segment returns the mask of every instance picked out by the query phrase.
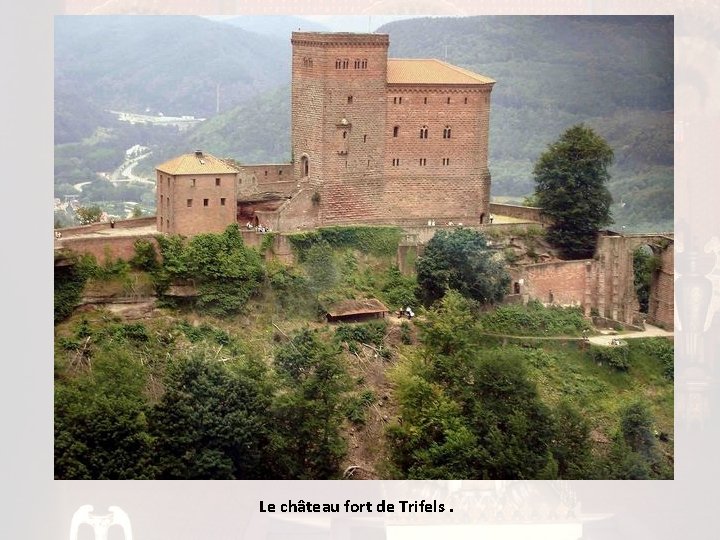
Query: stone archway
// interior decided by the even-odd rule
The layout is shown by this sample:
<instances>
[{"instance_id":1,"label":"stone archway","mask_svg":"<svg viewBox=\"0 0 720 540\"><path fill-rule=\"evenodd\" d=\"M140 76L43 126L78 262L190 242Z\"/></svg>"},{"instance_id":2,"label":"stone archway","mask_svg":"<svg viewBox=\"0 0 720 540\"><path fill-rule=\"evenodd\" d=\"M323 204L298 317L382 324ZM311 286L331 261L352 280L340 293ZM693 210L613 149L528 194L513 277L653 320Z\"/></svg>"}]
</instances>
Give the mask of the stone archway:
<instances>
[{"instance_id":1,"label":"stone archway","mask_svg":"<svg viewBox=\"0 0 720 540\"><path fill-rule=\"evenodd\" d=\"M630 324L637 324L646 317L647 322L669 329L673 329L674 315L674 240L672 234L626 235L607 233L599 236L588 290L591 300L586 306L586 313L594 309L604 317ZM651 249L656 260L651 278L647 314L640 314L634 283L633 254L637 248L646 245Z\"/></svg>"}]
</instances>

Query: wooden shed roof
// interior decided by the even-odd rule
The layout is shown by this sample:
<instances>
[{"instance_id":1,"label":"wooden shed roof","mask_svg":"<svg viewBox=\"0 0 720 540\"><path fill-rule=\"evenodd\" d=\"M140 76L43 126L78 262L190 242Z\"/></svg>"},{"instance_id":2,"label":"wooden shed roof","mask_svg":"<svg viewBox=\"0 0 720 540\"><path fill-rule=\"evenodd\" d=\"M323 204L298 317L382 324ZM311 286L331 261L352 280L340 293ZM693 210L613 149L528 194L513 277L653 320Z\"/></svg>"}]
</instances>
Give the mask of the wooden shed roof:
<instances>
[{"instance_id":1,"label":"wooden shed roof","mask_svg":"<svg viewBox=\"0 0 720 540\"><path fill-rule=\"evenodd\" d=\"M332 317L355 316L353 315L375 314L385 312L389 312L388 308L378 300L373 298L374 299L350 300L345 300L335 304L328 309L328 315Z\"/></svg>"}]
</instances>

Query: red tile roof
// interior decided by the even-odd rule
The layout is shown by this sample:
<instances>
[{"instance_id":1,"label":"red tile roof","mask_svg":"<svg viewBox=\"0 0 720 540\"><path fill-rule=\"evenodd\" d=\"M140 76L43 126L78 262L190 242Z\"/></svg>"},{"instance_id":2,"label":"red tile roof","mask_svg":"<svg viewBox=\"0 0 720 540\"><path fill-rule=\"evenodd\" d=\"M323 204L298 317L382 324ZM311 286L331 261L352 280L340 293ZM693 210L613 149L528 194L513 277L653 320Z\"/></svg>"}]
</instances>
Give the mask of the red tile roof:
<instances>
[{"instance_id":1,"label":"red tile roof","mask_svg":"<svg viewBox=\"0 0 720 540\"><path fill-rule=\"evenodd\" d=\"M490 78L436 59L388 59L387 72L387 83L392 84L470 84L474 85L491 84L497 82Z\"/></svg>"},{"instance_id":2,"label":"red tile roof","mask_svg":"<svg viewBox=\"0 0 720 540\"><path fill-rule=\"evenodd\" d=\"M184 154L156 166L157 170L173 175L192 174L212 174L235 173L239 171L222 160L210 154L204 153L192 153L190 154Z\"/></svg>"}]
</instances>

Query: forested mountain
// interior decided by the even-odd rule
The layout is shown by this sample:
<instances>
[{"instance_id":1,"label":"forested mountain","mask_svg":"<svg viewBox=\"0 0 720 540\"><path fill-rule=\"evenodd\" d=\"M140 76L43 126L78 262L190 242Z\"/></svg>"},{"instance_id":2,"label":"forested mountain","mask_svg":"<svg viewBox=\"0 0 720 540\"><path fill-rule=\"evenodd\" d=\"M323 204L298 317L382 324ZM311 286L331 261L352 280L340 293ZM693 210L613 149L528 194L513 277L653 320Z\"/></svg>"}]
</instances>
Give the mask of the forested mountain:
<instances>
[{"instance_id":1,"label":"forested mountain","mask_svg":"<svg viewBox=\"0 0 720 540\"><path fill-rule=\"evenodd\" d=\"M514 196L520 199L533 191L532 167L539 155L569 126L582 122L592 127L613 147L616 159L610 187L617 205L613 209L616 223L633 229L672 228L673 100L673 17L556 16L536 17L499 17L427 18L395 22L379 27L378 32L390 33L390 55L394 57L435 57L492 77L498 81L492 92L490 151L493 196Z\"/></svg>"},{"instance_id":2,"label":"forested mountain","mask_svg":"<svg viewBox=\"0 0 720 540\"><path fill-rule=\"evenodd\" d=\"M490 150L493 198L521 200L533 192L532 168L539 155L569 126L583 122L597 131L613 147L615 157L610 188L614 198L615 227L627 226L628 230L672 229L673 169L673 22L671 17L499 17L427 18L398 21L380 27L377 31L389 33L391 57L439 58L497 79L492 96ZM164 158L196 147L246 163L289 160L289 39L271 38L233 27L233 23L270 34L266 17L249 27L247 18L220 22L190 17L98 17L91 20L61 16L56 26L56 142L78 141L78 136L90 136L95 115L99 126L102 108L116 108L210 117L206 121L164 145L153 145L154 157L140 165L148 171ZM295 26L310 30L315 24L281 16L278 31L287 32ZM217 83L221 94L220 114L214 115Z\"/></svg>"},{"instance_id":3,"label":"forested mountain","mask_svg":"<svg viewBox=\"0 0 720 540\"><path fill-rule=\"evenodd\" d=\"M286 43L289 50L290 44L289 42L292 31L310 31L327 32L331 29L319 23L298 17L286 15L272 15L260 17L248 15L244 15L225 19L222 19L221 22L259 34L276 37L282 40Z\"/></svg>"},{"instance_id":4,"label":"forested mountain","mask_svg":"<svg viewBox=\"0 0 720 540\"><path fill-rule=\"evenodd\" d=\"M290 74L289 44L282 40L250 33L239 28L197 17L161 17L113 16L109 17L57 17L55 27L55 85L57 98L62 98L70 91L83 96L89 106L141 113L147 111L153 114L208 116L216 112L217 91L219 84L221 110L227 110L259 93L288 82ZM60 101L59 113L70 113Z\"/></svg>"}]
</instances>

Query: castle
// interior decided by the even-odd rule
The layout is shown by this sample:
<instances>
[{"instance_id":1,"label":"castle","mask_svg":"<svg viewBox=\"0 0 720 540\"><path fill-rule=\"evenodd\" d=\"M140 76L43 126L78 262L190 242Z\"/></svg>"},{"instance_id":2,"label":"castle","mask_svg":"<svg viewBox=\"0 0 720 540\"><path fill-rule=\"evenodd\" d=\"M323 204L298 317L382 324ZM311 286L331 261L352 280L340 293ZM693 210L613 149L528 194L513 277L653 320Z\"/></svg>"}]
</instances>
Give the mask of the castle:
<instances>
[{"instance_id":1,"label":"castle","mask_svg":"<svg viewBox=\"0 0 720 540\"><path fill-rule=\"evenodd\" d=\"M157 166L157 228L159 232L187 235L220 231L233 222L259 224L280 232L339 224L372 224L421 225L430 222L478 225L489 220L490 175L487 164L490 96L495 80L437 60L388 59L389 36L384 34L292 32L291 163L234 166L201 151L183 155Z\"/></svg>"}]
</instances>

